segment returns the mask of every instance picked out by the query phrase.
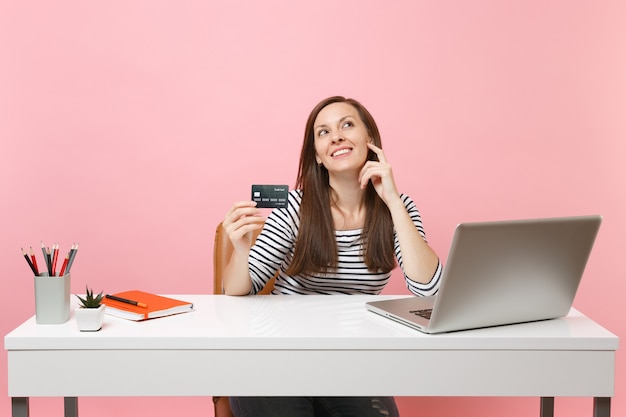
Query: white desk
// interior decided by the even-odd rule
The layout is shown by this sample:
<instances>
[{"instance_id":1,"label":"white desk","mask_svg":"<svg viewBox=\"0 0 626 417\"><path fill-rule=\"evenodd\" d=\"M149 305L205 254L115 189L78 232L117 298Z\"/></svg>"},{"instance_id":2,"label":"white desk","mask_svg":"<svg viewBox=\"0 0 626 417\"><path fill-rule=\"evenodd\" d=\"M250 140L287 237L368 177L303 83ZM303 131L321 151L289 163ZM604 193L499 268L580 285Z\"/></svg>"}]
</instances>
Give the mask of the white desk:
<instances>
[{"instance_id":1,"label":"white desk","mask_svg":"<svg viewBox=\"0 0 626 417\"><path fill-rule=\"evenodd\" d=\"M77 416L77 396L135 396L294 395L327 396L335 395L454 396L541 396L542 416L553 416L553 398L559 396L594 397L594 416L610 416L610 399L614 393L614 367L618 338L575 310L564 319L437 335L426 335L366 311L364 301L390 296L275 296L233 297L217 295L174 295L195 303L195 312L142 322L134 322L107 316L103 328L95 333L78 332L73 316L63 325L37 325L33 317L4 337L8 354L8 392L12 399L13 417L24 417L29 415L28 397L49 396L65 397L66 416ZM99 368L100 378L80 379L83 370Z\"/></svg>"}]
</instances>

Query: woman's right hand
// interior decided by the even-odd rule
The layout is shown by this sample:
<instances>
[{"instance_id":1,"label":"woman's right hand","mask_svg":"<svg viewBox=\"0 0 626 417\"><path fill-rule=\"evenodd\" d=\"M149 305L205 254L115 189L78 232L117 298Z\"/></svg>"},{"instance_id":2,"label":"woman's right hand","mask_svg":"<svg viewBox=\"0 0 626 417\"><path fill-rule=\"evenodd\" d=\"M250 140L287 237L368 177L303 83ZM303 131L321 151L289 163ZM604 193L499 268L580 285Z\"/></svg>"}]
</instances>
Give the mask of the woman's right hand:
<instances>
[{"instance_id":1,"label":"woman's right hand","mask_svg":"<svg viewBox=\"0 0 626 417\"><path fill-rule=\"evenodd\" d=\"M261 229L263 227L265 219L262 215L261 210L256 207L256 202L252 201L241 201L234 204L227 213L222 223L222 225L233 246L235 251L240 253L248 251L252 245L252 241L253 231Z\"/></svg>"},{"instance_id":2,"label":"woman's right hand","mask_svg":"<svg viewBox=\"0 0 626 417\"><path fill-rule=\"evenodd\" d=\"M253 231L258 230L262 228L265 220L261 214L261 210L256 207L256 203L252 201L242 201L234 204L227 213L222 223L224 229L234 248L234 252L228 264L224 269L223 274L223 285L224 293L230 295L245 295L249 293L252 287L248 266L248 257L252 243Z\"/></svg>"}]
</instances>

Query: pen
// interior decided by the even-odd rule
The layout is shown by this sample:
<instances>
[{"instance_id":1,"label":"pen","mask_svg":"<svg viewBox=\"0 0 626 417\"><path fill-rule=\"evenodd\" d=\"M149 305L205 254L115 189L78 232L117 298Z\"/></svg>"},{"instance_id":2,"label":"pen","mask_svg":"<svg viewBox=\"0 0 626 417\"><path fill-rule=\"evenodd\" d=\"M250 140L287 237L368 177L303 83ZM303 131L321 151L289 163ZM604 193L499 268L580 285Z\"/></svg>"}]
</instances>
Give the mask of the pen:
<instances>
[{"instance_id":1,"label":"pen","mask_svg":"<svg viewBox=\"0 0 626 417\"><path fill-rule=\"evenodd\" d=\"M119 297L112 295L107 294L105 297L113 300L129 304L134 305L145 308L149 307L148 306L148 305L144 303Z\"/></svg>"},{"instance_id":2,"label":"pen","mask_svg":"<svg viewBox=\"0 0 626 417\"><path fill-rule=\"evenodd\" d=\"M31 245L30 249L31 259L37 276L38 274L39 276L39 271L35 255Z\"/></svg>"},{"instance_id":3,"label":"pen","mask_svg":"<svg viewBox=\"0 0 626 417\"><path fill-rule=\"evenodd\" d=\"M38 274L31 260L27 254L23 249L24 248L20 248L22 251L24 257L29 265L31 269L35 275L39 275Z\"/></svg>"}]
</instances>

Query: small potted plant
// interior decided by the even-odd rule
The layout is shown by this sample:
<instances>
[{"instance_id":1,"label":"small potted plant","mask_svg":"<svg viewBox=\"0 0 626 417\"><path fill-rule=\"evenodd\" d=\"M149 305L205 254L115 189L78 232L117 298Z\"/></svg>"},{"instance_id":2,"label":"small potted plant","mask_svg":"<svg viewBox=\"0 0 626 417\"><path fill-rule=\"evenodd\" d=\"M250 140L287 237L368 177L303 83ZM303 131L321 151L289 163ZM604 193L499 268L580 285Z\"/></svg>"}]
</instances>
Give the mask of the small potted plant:
<instances>
[{"instance_id":1,"label":"small potted plant","mask_svg":"<svg viewBox=\"0 0 626 417\"><path fill-rule=\"evenodd\" d=\"M80 331L97 331L101 329L104 318L105 309L106 305L102 304L103 292L101 292L95 297L93 291L86 287L86 294L84 298L78 295L76 295L80 302L79 308L75 310L75 316L77 325Z\"/></svg>"}]
</instances>

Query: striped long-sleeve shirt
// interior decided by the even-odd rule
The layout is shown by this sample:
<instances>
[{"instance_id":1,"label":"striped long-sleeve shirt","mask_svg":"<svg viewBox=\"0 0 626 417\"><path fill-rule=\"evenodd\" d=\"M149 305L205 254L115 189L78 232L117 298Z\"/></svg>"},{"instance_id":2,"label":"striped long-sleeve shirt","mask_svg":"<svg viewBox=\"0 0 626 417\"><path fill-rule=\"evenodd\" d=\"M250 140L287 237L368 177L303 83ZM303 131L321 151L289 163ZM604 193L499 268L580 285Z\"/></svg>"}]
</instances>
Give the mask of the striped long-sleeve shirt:
<instances>
[{"instance_id":1,"label":"striped long-sleeve shirt","mask_svg":"<svg viewBox=\"0 0 626 417\"><path fill-rule=\"evenodd\" d=\"M251 249L249 259L249 269L252 281L251 294L257 293L278 272L274 286L273 294L379 294L390 279L391 272L370 272L364 262L361 238L361 229L336 231L338 254L338 267L333 273L291 276L285 273L291 261L300 223L300 207L302 195L300 190L293 190L289 192L288 207L273 210L267 219L264 228ZM431 295L437 292L442 271L440 262L429 284L422 284L412 280L403 272L408 290L417 295ZM415 226L426 241L426 237L419 212L411 198L402 193L401 198ZM395 256L399 266L403 270L402 255L397 235L394 231Z\"/></svg>"}]
</instances>

